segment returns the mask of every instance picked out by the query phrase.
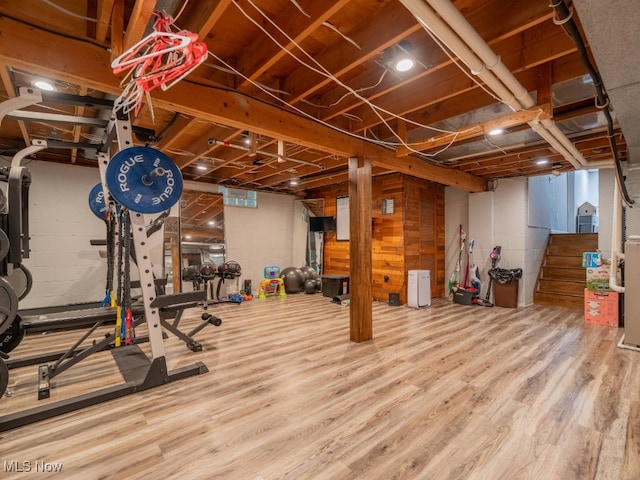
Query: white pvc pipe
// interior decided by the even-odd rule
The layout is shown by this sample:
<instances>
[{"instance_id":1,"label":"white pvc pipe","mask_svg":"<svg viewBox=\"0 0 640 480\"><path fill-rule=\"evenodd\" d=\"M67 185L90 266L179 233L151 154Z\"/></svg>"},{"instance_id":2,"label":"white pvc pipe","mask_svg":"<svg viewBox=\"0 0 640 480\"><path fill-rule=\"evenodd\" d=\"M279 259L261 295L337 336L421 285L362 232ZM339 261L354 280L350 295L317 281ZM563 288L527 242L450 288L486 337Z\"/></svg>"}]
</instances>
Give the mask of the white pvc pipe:
<instances>
[{"instance_id":1,"label":"white pvc pipe","mask_svg":"<svg viewBox=\"0 0 640 480\"><path fill-rule=\"evenodd\" d=\"M609 273L609 288L614 291L620 293L625 293L625 288L617 284L617 277L618 253L620 249L622 236L621 219L621 203L620 190L617 185L614 185L613 212L611 242L611 261ZM617 184L617 178L613 181Z\"/></svg>"},{"instance_id":2,"label":"white pvc pipe","mask_svg":"<svg viewBox=\"0 0 640 480\"><path fill-rule=\"evenodd\" d=\"M623 334L617 345L618 348L631 350L635 351L640 352L640 347L624 344L625 335L623 332Z\"/></svg>"},{"instance_id":3,"label":"white pvc pipe","mask_svg":"<svg viewBox=\"0 0 640 480\"><path fill-rule=\"evenodd\" d=\"M487 86L499 96L501 100L515 111L521 110L522 106L507 87L499 81L494 73L485 68L485 64L473 51L436 13L434 10L421 0L399 0L416 18L424 27L432 32L437 37L465 63L472 72L477 72L477 75L484 81Z\"/></svg>"},{"instance_id":4,"label":"white pvc pipe","mask_svg":"<svg viewBox=\"0 0 640 480\"><path fill-rule=\"evenodd\" d=\"M425 27L429 29L439 38L480 78L499 96L502 101L516 111L536 106L535 100L509 70L486 42L473 28L449 0L426 0L432 8L427 5L424 0L399 0ZM557 126L553 120L546 119L539 122L529 122L530 127L557 150L576 169L613 166L611 161L588 162L575 146Z\"/></svg>"},{"instance_id":5,"label":"white pvc pipe","mask_svg":"<svg viewBox=\"0 0 640 480\"><path fill-rule=\"evenodd\" d=\"M482 37L473 28L466 19L449 0L426 0L432 7L459 36L467 43L483 62L482 67L494 72L497 77L504 83L511 93L522 105L525 109L535 106L535 101L513 75L504 65L500 59ZM476 73L480 69L473 69Z\"/></svg>"}]
</instances>

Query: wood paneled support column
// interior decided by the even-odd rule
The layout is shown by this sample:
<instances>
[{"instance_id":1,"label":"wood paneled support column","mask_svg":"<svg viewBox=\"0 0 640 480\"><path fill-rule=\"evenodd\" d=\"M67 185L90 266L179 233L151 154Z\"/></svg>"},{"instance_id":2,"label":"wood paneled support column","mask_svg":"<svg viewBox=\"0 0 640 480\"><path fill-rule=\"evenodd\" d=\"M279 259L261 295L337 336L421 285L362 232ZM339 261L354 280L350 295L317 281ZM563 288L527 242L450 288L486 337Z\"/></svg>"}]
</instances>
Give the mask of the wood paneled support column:
<instances>
[{"instance_id":1,"label":"wood paneled support column","mask_svg":"<svg viewBox=\"0 0 640 480\"><path fill-rule=\"evenodd\" d=\"M373 338L372 319L372 178L371 161L361 158L349 158L349 192L350 278L350 339L355 342L363 342Z\"/></svg>"}]
</instances>

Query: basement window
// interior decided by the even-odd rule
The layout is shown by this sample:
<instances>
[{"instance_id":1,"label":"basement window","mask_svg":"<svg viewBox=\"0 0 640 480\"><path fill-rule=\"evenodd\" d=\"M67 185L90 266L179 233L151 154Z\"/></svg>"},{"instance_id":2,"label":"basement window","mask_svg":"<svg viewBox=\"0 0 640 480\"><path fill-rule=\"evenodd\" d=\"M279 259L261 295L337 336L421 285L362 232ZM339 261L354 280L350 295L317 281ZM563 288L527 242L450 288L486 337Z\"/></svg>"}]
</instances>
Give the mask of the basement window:
<instances>
[{"instance_id":1,"label":"basement window","mask_svg":"<svg viewBox=\"0 0 640 480\"><path fill-rule=\"evenodd\" d=\"M257 208L257 191L229 188L218 186L218 192L223 194L223 201L225 206L234 206L252 208Z\"/></svg>"}]
</instances>

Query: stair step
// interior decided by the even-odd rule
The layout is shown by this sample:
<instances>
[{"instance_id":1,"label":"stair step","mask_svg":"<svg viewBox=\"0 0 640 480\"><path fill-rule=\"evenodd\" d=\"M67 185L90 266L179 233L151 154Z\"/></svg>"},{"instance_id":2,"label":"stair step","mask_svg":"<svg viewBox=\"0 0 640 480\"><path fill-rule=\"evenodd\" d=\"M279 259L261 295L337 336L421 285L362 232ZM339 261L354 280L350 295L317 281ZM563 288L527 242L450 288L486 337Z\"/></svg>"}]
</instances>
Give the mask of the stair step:
<instances>
[{"instance_id":1,"label":"stair step","mask_svg":"<svg viewBox=\"0 0 640 480\"><path fill-rule=\"evenodd\" d=\"M566 280L585 281L586 277L586 273L584 268L572 267L561 267L554 264L552 265L547 265L542 267L543 272L541 278L547 279Z\"/></svg>"},{"instance_id":2,"label":"stair step","mask_svg":"<svg viewBox=\"0 0 640 480\"><path fill-rule=\"evenodd\" d=\"M575 256L561 256L551 255L547 254L544 260L544 265L548 266L569 267L582 268L582 258Z\"/></svg>"},{"instance_id":3,"label":"stair step","mask_svg":"<svg viewBox=\"0 0 640 480\"><path fill-rule=\"evenodd\" d=\"M586 281L573 281L549 279L541 278L539 281L538 291L543 292L569 294L583 296L586 283Z\"/></svg>"},{"instance_id":4,"label":"stair step","mask_svg":"<svg viewBox=\"0 0 640 480\"><path fill-rule=\"evenodd\" d=\"M560 293L542 292L535 292L534 297L534 304L557 306L569 308L576 310L584 310L584 292L582 296L569 295Z\"/></svg>"},{"instance_id":5,"label":"stair step","mask_svg":"<svg viewBox=\"0 0 640 480\"><path fill-rule=\"evenodd\" d=\"M572 245L578 247L584 251L595 251L598 246L598 233L589 233L587 234L551 234L549 240L549 245L553 244L557 245L572 246Z\"/></svg>"},{"instance_id":6,"label":"stair step","mask_svg":"<svg viewBox=\"0 0 640 480\"><path fill-rule=\"evenodd\" d=\"M584 252L589 252L597 250L597 245L595 248L587 246L567 244L557 244L549 243L547 250L547 254L557 256L569 256L578 257L581 259Z\"/></svg>"}]
</instances>

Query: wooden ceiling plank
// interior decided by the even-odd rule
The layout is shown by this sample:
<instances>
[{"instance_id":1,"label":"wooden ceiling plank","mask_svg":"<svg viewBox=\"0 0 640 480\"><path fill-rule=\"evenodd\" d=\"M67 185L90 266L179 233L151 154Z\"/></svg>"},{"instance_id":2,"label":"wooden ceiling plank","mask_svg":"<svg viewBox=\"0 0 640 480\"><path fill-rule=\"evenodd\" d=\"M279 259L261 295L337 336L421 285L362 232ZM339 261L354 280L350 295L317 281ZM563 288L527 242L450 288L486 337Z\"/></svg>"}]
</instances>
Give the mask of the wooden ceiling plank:
<instances>
[{"instance_id":1,"label":"wooden ceiling plank","mask_svg":"<svg viewBox=\"0 0 640 480\"><path fill-rule=\"evenodd\" d=\"M98 0L98 10L96 30L96 40L100 42L105 42L110 25L112 12L114 8L115 0Z\"/></svg>"},{"instance_id":2,"label":"wooden ceiling plank","mask_svg":"<svg viewBox=\"0 0 640 480\"><path fill-rule=\"evenodd\" d=\"M382 109L392 111L398 115L407 115L418 110L428 108L437 103L455 96L468 90L477 90L479 95L487 95L455 65L450 65L432 73L424 78L422 82L414 82L411 88L407 87L398 92L377 98L375 104ZM529 44L523 43L523 39L519 37L508 39L496 46L495 51L501 58L503 62L514 74L518 74L558 58L576 53L575 44L567 38L566 34L558 34L537 42L533 38ZM379 116L368 106L364 105L348 112L362 119L358 124L358 131L361 132L381 123ZM424 99L422 103L416 102L416 98ZM529 51L527 55L523 55L523 50ZM425 89L425 82L428 82L429 88ZM382 114L388 120L390 116ZM537 82L533 89L537 89Z\"/></svg>"},{"instance_id":3,"label":"wooden ceiling plank","mask_svg":"<svg viewBox=\"0 0 640 480\"><path fill-rule=\"evenodd\" d=\"M416 159L399 161L393 153L379 146L370 144L285 110L235 92L215 89L191 82L180 82L167 91L154 91L154 103L157 107L240 129L249 129L259 134L312 148L331 154L347 157L365 155L376 165L408 173L421 178L473 191L483 191L485 186L484 180L423 162ZM94 45L76 42L66 37L42 30L35 35L32 28L5 17L0 17L0 30L5 34L0 37L0 61L5 61L37 73L46 73L58 78L116 95L120 93L119 80L111 72L108 52ZM17 43L21 45L19 51L12 46ZM75 55L67 55L72 50ZM65 65L64 71L59 66Z\"/></svg>"},{"instance_id":4,"label":"wooden ceiling plank","mask_svg":"<svg viewBox=\"0 0 640 480\"><path fill-rule=\"evenodd\" d=\"M243 49L243 53L239 56L237 64L242 66L244 75L252 80L256 80L265 73L274 65L287 55L287 51L296 48L294 44L300 44L326 21L342 9L351 0L339 0L332 2L312 2L308 7L307 13L309 17L304 16L293 3L289 3L279 15L280 20L275 23L295 41L291 42L287 41L283 50L272 42L268 42L260 35L256 36L251 44ZM247 87L250 81L242 79L239 84L239 88Z\"/></svg>"},{"instance_id":5,"label":"wooden ceiling plank","mask_svg":"<svg viewBox=\"0 0 640 480\"><path fill-rule=\"evenodd\" d=\"M557 41L555 35L562 36L559 41L565 41L568 45L573 45L564 32L551 22L544 22L549 16L548 8L541 4L536 4L534 13L539 17L532 26L532 14L524 14L521 4L512 3L507 6L502 5L505 22L495 22L495 18L485 19L486 15L478 18L474 11L467 18L477 29L481 29L489 45L495 48L496 44L513 45L509 50L518 51L524 57L526 51L522 44L528 41L533 44L549 37L552 44ZM429 76L435 72L452 64L451 60L442 50L429 40L422 45L414 45L414 50L420 51L420 58L428 59L429 69L419 71L411 77L403 80L394 75L388 75L376 88L367 91L367 98L371 101L388 94L399 88L405 88L412 83L424 81L430 84L437 83ZM328 120L351 110L362 102L356 98L351 95L332 107L323 111L323 119ZM359 78L354 80L351 85L355 89L367 88L378 81L379 73L368 70ZM317 103L325 105L331 105L344 95L344 88L336 88L321 97ZM531 35L514 37L521 29L523 24L532 29ZM422 85L418 88L423 89Z\"/></svg>"},{"instance_id":6,"label":"wooden ceiling plank","mask_svg":"<svg viewBox=\"0 0 640 480\"><path fill-rule=\"evenodd\" d=\"M124 37L123 46L123 51L125 51L141 40L156 8L157 0L136 0L131 13Z\"/></svg>"},{"instance_id":7,"label":"wooden ceiling plank","mask_svg":"<svg viewBox=\"0 0 640 480\"><path fill-rule=\"evenodd\" d=\"M10 72L9 67L6 63L0 62L0 78L9 97L12 98L16 97L15 89L12 81ZM30 136L27 129L25 122L21 120L18 120L17 123L21 133L23 139L26 147L31 145Z\"/></svg>"},{"instance_id":8,"label":"wooden ceiling plank","mask_svg":"<svg viewBox=\"0 0 640 480\"><path fill-rule=\"evenodd\" d=\"M378 14L357 31L350 33L350 38L362 48L357 49L348 42L339 42L332 48L323 51L316 57L316 61L336 77L340 77L354 68L377 55L386 48L396 43L421 29L407 9L398 9L396 2L389 2ZM282 86L283 90L291 93L287 100L294 104L330 83L332 80L310 72L307 67L301 66L287 76ZM377 32L373 36L370 32Z\"/></svg>"},{"instance_id":9,"label":"wooden ceiling plank","mask_svg":"<svg viewBox=\"0 0 640 480\"><path fill-rule=\"evenodd\" d=\"M82 130L82 126L78 125L73 127L73 143L79 143ZM85 108L84 106L76 106L74 114L78 117L84 117ZM75 164L76 162L78 150L75 148L70 151L70 159L72 164ZM87 87L82 86L79 91L79 95L83 96L87 94Z\"/></svg>"},{"instance_id":10,"label":"wooden ceiling plank","mask_svg":"<svg viewBox=\"0 0 640 480\"><path fill-rule=\"evenodd\" d=\"M111 35L110 39L111 43L111 60L113 60L119 56L124 52L124 0L115 0L112 11L111 31Z\"/></svg>"},{"instance_id":11,"label":"wooden ceiling plank","mask_svg":"<svg viewBox=\"0 0 640 480\"><path fill-rule=\"evenodd\" d=\"M531 121L549 119L551 118L551 104L534 106L530 109L517 112L461 129L454 133L449 133L443 134L424 140L412 143L410 147L402 146L398 147L397 152L397 156L405 156L417 150L424 151L440 147L446 145L452 145L458 142L475 138L488 134L491 130L500 128L505 129L526 124Z\"/></svg>"},{"instance_id":12,"label":"wooden ceiling plank","mask_svg":"<svg viewBox=\"0 0 640 480\"><path fill-rule=\"evenodd\" d=\"M198 34L198 40L203 41L219 21L225 11L231 4L231 0L210 0L208 1L202 1L192 2L192 7L187 16L181 19L181 25L184 29Z\"/></svg>"},{"instance_id":13,"label":"wooden ceiling plank","mask_svg":"<svg viewBox=\"0 0 640 480\"><path fill-rule=\"evenodd\" d=\"M156 146L159 150L165 151L174 147L176 142L180 141L183 134L186 133L196 125L198 121L198 118L180 115L179 117L166 133Z\"/></svg>"}]
</instances>

